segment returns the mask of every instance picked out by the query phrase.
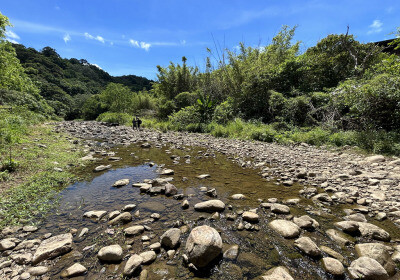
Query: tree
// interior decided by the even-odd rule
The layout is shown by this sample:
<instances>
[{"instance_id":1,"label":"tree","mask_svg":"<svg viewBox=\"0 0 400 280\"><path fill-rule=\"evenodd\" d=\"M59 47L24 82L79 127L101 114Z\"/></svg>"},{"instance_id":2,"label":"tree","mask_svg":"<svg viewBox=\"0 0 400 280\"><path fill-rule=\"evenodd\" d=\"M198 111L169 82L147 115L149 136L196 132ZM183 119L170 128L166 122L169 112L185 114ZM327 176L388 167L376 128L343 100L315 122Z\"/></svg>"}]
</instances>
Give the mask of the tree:
<instances>
[{"instance_id":1,"label":"tree","mask_svg":"<svg viewBox=\"0 0 400 280\"><path fill-rule=\"evenodd\" d=\"M100 93L100 99L105 108L112 112L131 113L132 111L132 100L133 94L128 87L124 86L120 84L113 83L109 83L105 89Z\"/></svg>"}]
</instances>

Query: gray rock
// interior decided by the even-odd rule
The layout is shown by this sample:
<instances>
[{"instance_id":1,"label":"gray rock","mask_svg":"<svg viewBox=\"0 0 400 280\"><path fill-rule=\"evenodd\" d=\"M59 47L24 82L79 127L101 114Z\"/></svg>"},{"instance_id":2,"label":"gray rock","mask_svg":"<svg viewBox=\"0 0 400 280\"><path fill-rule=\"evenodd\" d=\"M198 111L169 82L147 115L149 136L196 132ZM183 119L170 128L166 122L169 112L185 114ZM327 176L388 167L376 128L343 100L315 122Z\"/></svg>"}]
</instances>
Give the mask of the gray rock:
<instances>
[{"instance_id":1,"label":"gray rock","mask_svg":"<svg viewBox=\"0 0 400 280\"><path fill-rule=\"evenodd\" d=\"M383 162L385 161L385 157L381 155L374 155L376 156L372 156L365 158L365 160L371 163Z\"/></svg>"},{"instance_id":2,"label":"gray rock","mask_svg":"<svg viewBox=\"0 0 400 280\"><path fill-rule=\"evenodd\" d=\"M153 251L148 251L144 252L138 255L143 259L142 263L145 264L149 264L155 261L157 256L155 252Z\"/></svg>"},{"instance_id":3,"label":"gray rock","mask_svg":"<svg viewBox=\"0 0 400 280\"><path fill-rule=\"evenodd\" d=\"M122 179L117 181L111 186L116 187L120 187L128 185L130 181L129 179Z\"/></svg>"},{"instance_id":4,"label":"gray rock","mask_svg":"<svg viewBox=\"0 0 400 280\"><path fill-rule=\"evenodd\" d=\"M294 238L300 235L300 229L297 225L292 222L286 220L278 219L269 223L269 226L274 230L281 235L286 238Z\"/></svg>"},{"instance_id":5,"label":"gray rock","mask_svg":"<svg viewBox=\"0 0 400 280\"><path fill-rule=\"evenodd\" d=\"M136 204L127 204L129 205L125 205L122 210L123 211L131 211L136 208Z\"/></svg>"},{"instance_id":6,"label":"gray rock","mask_svg":"<svg viewBox=\"0 0 400 280\"><path fill-rule=\"evenodd\" d=\"M188 257L190 263L199 268L205 267L219 255L221 254L222 250L222 240L219 234L215 229L205 225L194 228L190 233L186 243L186 253Z\"/></svg>"},{"instance_id":7,"label":"gray rock","mask_svg":"<svg viewBox=\"0 0 400 280\"><path fill-rule=\"evenodd\" d=\"M209 200L207 201L206 201L195 204L194 208L198 211L211 212L219 212L224 211L225 207L225 203L219 200Z\"/></svg>"},{"instance_id":8,"label":"gray rock","mask_svg":"<svg viewBox=\"0 0 400 280\"><path fill-rule=\"evenodd\" d=\"M49 271L48 267L44 266L38 266L36 267L32 267L28 269L28 274L29 272L31 276L40 276L48 272Z\"/></svg>"},{"instance_id":9,"label":"gray rock","mask_svg":"<svg viewBox=\"0 0 400 280\"><path fill-rule=\"evenodd\" d=\"M112 245L101 248L97 255L97 256L101 261L110 262L118 262L122 260L123 256L123 251L120 245L114 244L116 245Z\"/></svg>"},{"instance_id":10,"label":"gray rock","mask_svg":"<svg viewBox=\"0 0 400 280\"><path fill-rule=\"evenodd\" d=\"M355 247L356 252L358 257L368 257L373 259L379 262L384 268L387 272L389 276L393 276L396 272L396 266L391 257L385 245L378 243L365 243L363 244L357 244Z\"/></svg>"},{"instance_id":11,"label":"gray rock","mask_svg":"<svg viewBox=\"0 0 400 280\"><path fill-rule=\"evenodd\" d=\"M359 228L359 230L361 234L361 236L365 237L370 238L381 241L389 241L391 238L389 233L377 226L369 223L358 222Z\"/></svg>"},{"instance_id":12,"label":"gray rock","mask_svg":"<svg viewBox=\"0 0 400 280\"><path fill-rule=\"evenodd\" d=\"M259 221L259 215L255 213L248 211L247 211L242 214L242 216L243 220L251 223L258 223Z\"/></svg>"},{"instance_id":13,"label":"gray rock","mask_svg":"<svg viewBox=\"0 0 400 280\"><path fill-rule=\"evenodd\" d=\"M171 169L163 169L160 174L163 175L174 175L174 171Z\"/></svg>"},{"instance_id":14,"label":"gray rock","mask_svg":"<svg viewBox=\"0 0 400 280\"><path fill-rule=\"evenodd\" d=\"M16 243L10 238L6 239L4 239L0 241L0 251L10 250L14 248L15 246L16 248Z\"/></svg>"},{"instance_id":15,"label":"gray rock","mask_svg":"<svg viewBox=\"0 0 400 280\"><path fill-rule=\"evenodd\" d=\"M344 219L350 221L363 222L367 222L367 220L364 215L360 213L355 213L357 214L352 214L344 217Z\"/></svg>"},{"instance_id":16,"label":"gray rock","mask_svg":"<svg viewBox=\"0 0 400 280\"><path fill-rule=\"evenodd\" d=\"M73 277L81 275L87 272L87 268L82 265L78 263L75 263L75 264L71 266L62 272L61 275L63 277Z\"/></svg>"},{"instance_id":17,"label":"gray rock","mask_svg":"<svg viewBox=\"0 0 400 280\"><path fill-rule=\"evenodd\" d=\"M235 200L239 200L247 198L242 194L235 194L231 196L231 199Z\"/></svg>"},{"instance_id":18,"label":"gray rock","mask_svg":"<svg viewBox=\"0 0 400 280\"><path fill-rule=\"evenodd\" d=\"M270 208L273 213L280 214L289 214L290 212L290 208L287 206L282 204L274 203L270 205Z\"/></svg>"},{"instance_id":19,"label":"gray rock","mask_svg":"<svg viewBox=\"0 0 400 280\"><path fill-rule=\"evenodd\" d=\"M122 223L124 224L129 222L132 221L132 215L128 212L124 212L108 222L108 224L112 225L116 225L117 224Z\"/></svg>"},{"instance_id":20,"label":"gray rock","mask_svg":"<svg viewBox=\"0 0 400 280\"><path fill-rule=\"evenodd\" d=\"M239 253L239 246L237 245L231 245L223 254L224 259L231 260L236 260Z\"/></svg>"},{"instance_id":21,"label":"gray rock","mask_svg":"<svg viewBox=\"0 0 400 280\"><path fill-rule=\"evenodd\" d=\"M322 259L322 264L325 271L330 274L334 276L342 276L345 272L345 270L343 264L338 260L334 258L328 257L326 257Z\"/></svg>"},{"instance_id":22,"label":"gray rock","mask_svg":"<svg viewBox=\"0 0 400 280\"><path fill-rule=\"evenodd\" d=\"M278 266L267 271L267 273L263 276L261 276L261 279L264 280L294 280L294 278L290 275L288 270L287 268L282 266Z\"/></svg>"},{"instance_id":23,"label":"gray rock","mask_svg":"<svg viewBox=\"0 0 400 280\"><path fill-rule=\"evenodd\" d=\"M165 195L167 196L171 196L177 194L178 190L177 189L173 184L167 183L165 186Z\"/></svg>"},{"instance_id":24,"label":"gray rock","mask_svg":"<svg viewBox=\"0 0 400 280\"><path fill-rule=\"evenodd\" d=\"M352 221L340 221L342 222L338 222L334 223L335 226L340 229L344 232L348 233L353 234L359 231L359 226L358 222Z\"/></svg>"},{"instance_id":25,"label":"gray rock","mask_svg":"<svg viewBox=\"0 0 400 280\"><path fill-rule=\"evenodd\" d=\"M20 265L28 264L31 263L32 259L32 254L30 253L22 253L24 254L19 254L11 255L11 259L16 263Z\"/></svg>"},{"instance_id":26,"label":"gray rock","mask_svg":"<svg viewBox=\"0 0 400 280\"><path fill-rule=\"evenodd\" d=\"M103 211L99 210L101 211L89 211L84 213L83 216L89 218L94 218L98 220L99 220L106 215L107 211Z\"/></svg>"},{"instance_id":27,"label":"gray rock","mask_svg":"<svg viewBox=\"0 0 400 280\"><path fill-rule=\"evenodd\" d=\"M38 248L35 253L32 260L33 265L34 265L44 260L57 257L66 253L72 250L72 234L68 233L67 234L63 234L52 237L43 241Z\"/></svg>"},{"instance_id":28,"label":"gray rock","mask_svg":"<svg viewBox=\"0 0 400 280\"><path fill-rule=\"evenodd\" d=\"M100 172L111 168L113 166L111 165L99 165L101 166L97 166L94 170L94 172Z\"/></svg>"},{"instance_id":29,"label":"gray rock","mask_svg":"<svg viewBox=\"0 0 400 280\"><path fill-rule=\"evenodd\" d=\"M294 241L294 246L304 253L312 257L317 257L321 256L321 251L315 243L308 237L302 237Z\"/></svg>"},{"instance_id":30,"label":"gray rock","mask_svg":"<svg viewBox=\"0 0 400 280\"><path fill-rule=\"evenodd\" d=\"M329 238L336 242L337 244L341 246L345 246L350 244L353 242L347 238L344 234L334 229L328 229L326 232Z\"/></svg>"},{"instance_id":31,"label":"gray rock","mask_svg":"<svg viewBox=\"0 0 400 280\"><path fill-rule=\"evenodd\" d=\"M144 231L144 227L141 225L138 225L130 227L124 229L124 233L129 236L133 236L142 234Z\"/></svg>"},{"instance_id":32,"label":"gray rock","mask_svg":"<svg viewBox=\"0 0 400 280\"><path fill-rule=\"evenodd\" d=\"M389 279L389 276L384 268L375 260L371 258L367 257L360 257L351 263L350 267L348 269L350 275L353 279L374 280L385 280Z\"/></svg>"},{"instance_id":33,"label":"gray rock","mask_svg":"<svg viewBox=\"0 0 400 280\"><path fill-rule=\"evenodd\" d=\"M161 245L167 248L173 249L174 248L179 244L180 240L181 231L180 230L176 228L173 228L168 230L160 237L160 241Z\"/></svg>"},{"instance_id":34,"label":"gray rock","mask_svg":"<svg viewBox=\"0 0 400 280\"><path fill-rule=\"evenodd\" d=\"M126 263L123 271L123 275L127 276L131 276L141 265L143 261L143 258L136 254L135 254L131 256Z\"/></svg>"}]
</instances>

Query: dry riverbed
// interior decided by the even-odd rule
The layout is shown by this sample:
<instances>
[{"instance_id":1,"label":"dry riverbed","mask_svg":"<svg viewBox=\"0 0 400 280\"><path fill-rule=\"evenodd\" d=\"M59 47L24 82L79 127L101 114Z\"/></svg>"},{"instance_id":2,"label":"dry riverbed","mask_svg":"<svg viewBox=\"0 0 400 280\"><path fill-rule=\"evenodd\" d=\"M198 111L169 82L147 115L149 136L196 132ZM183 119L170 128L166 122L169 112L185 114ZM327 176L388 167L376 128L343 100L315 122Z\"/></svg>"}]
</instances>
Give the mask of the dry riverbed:
<instances>
[{"instance_id":1,"label":"dry riverbed","mask_svg":"<svg viewBox=\"0 0 400 280\"><path fill-rule=\"evenodd\" d=\"M165 133L149 130L135 131L127 127L111 127L95 122L63 122L55 125L55 131L66 132L79 139L86 155L82 160L87 166L78 172L91 173L91 179L73 184L60 194L60 205L45 219L32 226L6 228L1 232L0 247L0 279L120 279L124 278L141 279L332 279L399 279L400 247L400 202L399 181L400 160L376 156L372 157L320 149L303 144L288 146L257 142L218 138L209 135L171 132Z\"/></svg>"}]
</instances>

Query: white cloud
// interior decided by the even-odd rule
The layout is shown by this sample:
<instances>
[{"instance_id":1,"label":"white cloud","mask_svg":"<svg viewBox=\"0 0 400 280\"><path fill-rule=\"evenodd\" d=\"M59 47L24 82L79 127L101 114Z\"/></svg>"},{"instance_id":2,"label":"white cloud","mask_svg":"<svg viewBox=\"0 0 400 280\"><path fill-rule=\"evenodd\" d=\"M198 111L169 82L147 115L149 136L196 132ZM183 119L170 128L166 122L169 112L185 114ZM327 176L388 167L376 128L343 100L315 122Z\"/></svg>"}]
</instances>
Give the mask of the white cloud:
<instances>
[{"instance_id":1,"label":"white cloud","mask_svg":"<svg viewBox=\"0 0 400 280\"><path fill-rule=\"evenodd\" d=\"M5 33L6 37L8 37L10 39L19 40L20 38L17 34L10 30L7 30Z\"/></svg>"},{"instance_id":2,"label":"white cloud","mask_svg":"<svg viewBox=\"0 0 400 280\"><path fill-rule=\"evenodd\" d=\"M101 70L103 70L99 65L95 64L91 64L93 63L90 64L96 67Z\"/></svg>"},{"instance_id":3,"label":"white cloud","mask_svg":"<svg viewBox=\"0 0 400 280\"><path fill-rule=\"evenodd\" d=\"M146 50L147 52L151 46L151 44L150 43L140 42L140 46L141 48Z\"/></svg>"},{"instance_id":4,"label":"white cloud","mask_svg":"<svg viewBox=\"0 0 400 280\"><path fill-rule=\"evenodd\" d=\"M66 43L71 40L71 38L69 34L65 34L63 38L64 42Z\"/></svg>"},{"instance_id":5,"label":"white cloud","mask_svg":"<svg viewBox=\"0 0 400 280\"><path fill-rule=\"evenodd\" d=\"M130 39L129 42L129 44L136 48L140 48L145 50L148 51L152 45L151 43L141 41L140 43L139 41L132 39Z\"/></svg>"},{"instance_id":6,"label":"white cloud","mask_svg":"<svg viewBox=\"0 0 400 280\"><path fill-rule=\"evenodd\" d=\"M86 39L96 40L104 44L105 43L105 39L101 36L97 35L96 37L86 32L85 31L84 35Z\"/></svg>"},{"instance_id":7,"label":"white cloud","mask_svg":"<svg viewBox=\"0 0 400 280\"><path fill-rule=\"evenodd\" d=\"M96 38L95 39L103 43L105 43L105 42L104 38L100 36L96 36Z\"/></svg>"},{"instance_id":8,"label":"white cloud","mask_svg":"<svg viewBox=\"0 0 400 280\"><path fill-rule=\"evenodd\" d=\"M19 42L15 40L10 38L6 38L6 40L14 44L19 44Z\"/></svg>"},{"instance_id":9,"label":"white cloud","mask_svg":"<svg viewBox=\"0 0 400 280\"><path fill-rule=\"evenodd\" d=\"M129 42L132 46L136 47L140 47L139 42L135 40L131 39L130 38Z\"/></svg>"},{"instance_id":10,"label":"white cloud","mask_svg":"<svg viewBox=\"0 0 400 280\"><path fill-rule=\"evenodd\" d=\"M379 33L384 29L382 29L383 23L379 20L374 20L372 24L368 27L370 28L368 32L368 34Z\"/></svg>"}]
</instances>

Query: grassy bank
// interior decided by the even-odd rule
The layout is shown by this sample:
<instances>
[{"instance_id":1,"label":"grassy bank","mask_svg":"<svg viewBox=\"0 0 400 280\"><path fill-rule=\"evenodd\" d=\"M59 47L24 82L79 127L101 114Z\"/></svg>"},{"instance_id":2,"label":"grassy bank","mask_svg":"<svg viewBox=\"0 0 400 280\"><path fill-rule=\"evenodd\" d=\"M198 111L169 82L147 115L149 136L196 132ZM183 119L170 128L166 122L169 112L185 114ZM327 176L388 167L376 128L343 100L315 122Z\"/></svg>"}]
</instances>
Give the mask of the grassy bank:
<instances>
[{"instance_id":1,"label":"grassy bank","mask_svg":"<svg viewBox=\"0 0 400 280\"><path fill-rule=\"evenodd\" d=\"M241 139L254 140L266 142L274 142L282 144L299 143L305 143L317 146L328 146L339 147L350 146L362 152L371 153L379 153L389 155L400 155L400 133L379 131L343 131L331 130L319 127L305 128L296 127L283 129L277 125L265 124L258 122L246 122L240 119L236 119L224 125L213 122L209 124L190 124L183 127L175 124L170 121L160 121L156 119L146 119L142 122L144 127L156 129L165 132L170 130L209 133L216 137L234 138Z\"/></svg>"},{"instance_id":2,"label":"grassy bank","mask_svg":"<svg viewBox=\"0 0 400 280\"><path fill-rule=\"evenodd\" d=\"M78 165L81 154L71 142L63 135L53 132L51 126L44 124L42 117L23 110L11 112L4 111L0 112L0 139L2 144L0 148L1 156L0 190L1 194L0 201L0 227L22 223L29 223L35 218L46 213L51 207L49 200L53 198L55 194L73 179L72 167ZM11 162L10 159L10 147L11 149Z\"/></svg>"}]
</instances>

